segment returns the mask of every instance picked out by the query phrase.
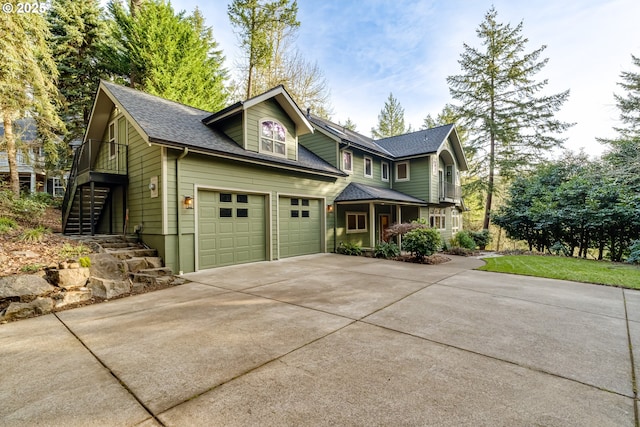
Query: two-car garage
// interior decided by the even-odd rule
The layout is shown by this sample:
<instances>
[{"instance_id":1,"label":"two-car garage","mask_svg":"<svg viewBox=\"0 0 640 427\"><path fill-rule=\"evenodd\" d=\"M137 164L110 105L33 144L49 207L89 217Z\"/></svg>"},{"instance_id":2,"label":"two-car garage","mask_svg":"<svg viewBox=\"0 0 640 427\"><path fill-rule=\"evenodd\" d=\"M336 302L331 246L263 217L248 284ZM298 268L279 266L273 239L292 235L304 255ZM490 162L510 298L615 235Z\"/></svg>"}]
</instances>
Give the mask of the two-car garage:
<instances>
[{"instance_id":1,"label":"two-car garage","mask_svg":"<svg viewBox=\"0 0 640 427\"><path fill-rule=\"evenodd\" d=\"M196 205L197 209L196 249L198 270L228 265L267 260L323 252L323 236L324 222L322 206L322 200L314 198L276 195L273 199L277 200L275 220L269 214L271 207L271 195L208 189L200 189L197 193Z\"/></svg>"}]
</instances>

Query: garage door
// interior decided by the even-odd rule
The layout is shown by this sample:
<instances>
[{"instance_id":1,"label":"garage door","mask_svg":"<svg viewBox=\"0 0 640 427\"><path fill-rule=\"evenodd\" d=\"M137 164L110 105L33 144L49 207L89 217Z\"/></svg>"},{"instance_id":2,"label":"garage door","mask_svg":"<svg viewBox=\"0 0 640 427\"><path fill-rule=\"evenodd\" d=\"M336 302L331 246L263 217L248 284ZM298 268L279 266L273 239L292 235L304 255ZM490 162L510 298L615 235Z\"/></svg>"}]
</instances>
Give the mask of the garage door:
<instances>
[{"instance_id":1,"label":"garage door","mask_svg":"<svg viewBox=\"0 0 640 427\"><path fill-rule=\"evenodd\" d=\"M280 197L279 204L279 250L281 258L322 252L322 220L321 216L323 212L320 200L315 199L284 197Z\"/></svg>"},{"instance_id":2,"label":"garage door","mask_svg":"<svg viewBox=\"0 0 640 427\"><path fill-rule=\"evenodd\" d=\"M265 197L259 195L199 190L198 195L198 268L203 269L227 265L266 260Z\"/></svg>"}]
</instances>

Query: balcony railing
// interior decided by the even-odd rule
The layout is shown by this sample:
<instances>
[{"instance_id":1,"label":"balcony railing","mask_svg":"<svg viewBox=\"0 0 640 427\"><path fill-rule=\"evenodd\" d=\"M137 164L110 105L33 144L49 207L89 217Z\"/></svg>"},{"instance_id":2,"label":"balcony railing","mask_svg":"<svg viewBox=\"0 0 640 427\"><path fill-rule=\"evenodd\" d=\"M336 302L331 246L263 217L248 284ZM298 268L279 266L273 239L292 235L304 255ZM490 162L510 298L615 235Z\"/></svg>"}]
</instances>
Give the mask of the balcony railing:
<instances>
[{"instance_id":1,"label":"balcony railing","mask_svg":"<svg viewBox=\"0 0 640 427\"><path fill-rule=\"evenodd\" d=\"M439 201L449 201L456 202L461 199L461 186L450 183L441 181L439 184Z\"/></svg>"},{"instance_id":2,"label":"balcony railing","mask_svg":"<svg viewBox=\"0 0 640 427\"><path fill-rule=\"evenodd\" d=\"M83 144L78 148L77 173L78 175L88 171L106 173L125 175L127 174L127 145L106 141L89 140Z\"/></svg>"}]
</instances>

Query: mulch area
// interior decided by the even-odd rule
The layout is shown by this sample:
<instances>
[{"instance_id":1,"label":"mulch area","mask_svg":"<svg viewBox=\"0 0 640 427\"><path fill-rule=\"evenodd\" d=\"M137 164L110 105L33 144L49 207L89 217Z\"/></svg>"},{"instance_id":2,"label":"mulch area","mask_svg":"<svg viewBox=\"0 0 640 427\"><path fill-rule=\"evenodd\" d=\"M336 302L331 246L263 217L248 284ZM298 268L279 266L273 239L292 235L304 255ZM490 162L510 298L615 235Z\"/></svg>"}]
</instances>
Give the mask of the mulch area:
<instances>
[{"instance_id":1,"label":"mulch area","mask_svg":"<svg viewBox=\"0 0 640 427\"><path fill-rule=\"evenodd\" d=\"M394 258L394 260L406 262L418 263L430 265L433 265L445 263L452 260L448 257L440 254L436 254L426 257L421 260L416 258L411 255L404 255Z\"/></svg>"},{"instance_id":2,"label":"mulch area","mask_svg":"<svg viewBox=\"0 0 640 427\"><path fill-rule=\"evenodd\" d=\"M48 208L38 222L51 231L44 234L40 242L29 242L21 240L21 235L27 229L24 225L0 235L0 276L33 273L50 265L65 261L68 257L65 253L64 248L79 246L78 242L67 238L59 234L61 230L61 214L59 209Z\"/></svg>"}]
</instances>

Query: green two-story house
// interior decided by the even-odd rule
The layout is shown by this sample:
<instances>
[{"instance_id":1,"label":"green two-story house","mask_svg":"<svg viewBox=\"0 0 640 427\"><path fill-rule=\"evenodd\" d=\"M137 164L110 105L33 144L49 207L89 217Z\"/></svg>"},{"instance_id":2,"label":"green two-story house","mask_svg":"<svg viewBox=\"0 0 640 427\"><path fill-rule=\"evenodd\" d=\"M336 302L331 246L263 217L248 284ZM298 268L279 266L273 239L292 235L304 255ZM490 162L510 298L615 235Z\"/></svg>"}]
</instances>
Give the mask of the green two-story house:
<instances>
[{"instance_id":1,"label":"green two-story house","mask_svg":"<svg viewBox=\"0 0 640 427\"><path fill-rule=\"evenodd\" d=\"M447 238L461 228L460 172L468 168L453 124L380 140L374 140L311 114L302 112L282 86L217 112L207 112L102 80L99 86L83 143L76 153L63 208L63 227L66 234L88 233L138 234L145 243L157 249L167 265L177 272L190 272L219 266L335 251L341 242L355 242L368 249L384 239L384 229L392 224L424 217Z\"/></svg>"}]
</instances>

